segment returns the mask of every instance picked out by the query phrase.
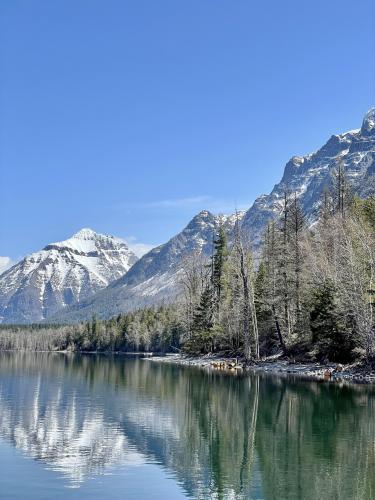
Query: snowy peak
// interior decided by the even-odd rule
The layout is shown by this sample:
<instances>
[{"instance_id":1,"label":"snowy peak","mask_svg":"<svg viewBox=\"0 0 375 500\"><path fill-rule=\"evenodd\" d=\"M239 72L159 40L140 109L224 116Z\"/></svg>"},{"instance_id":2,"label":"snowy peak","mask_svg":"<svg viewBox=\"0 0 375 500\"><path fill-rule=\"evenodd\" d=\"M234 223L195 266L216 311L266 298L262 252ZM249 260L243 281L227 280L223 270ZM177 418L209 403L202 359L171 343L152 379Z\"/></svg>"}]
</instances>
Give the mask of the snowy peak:
<instances>
[{"instance_id":1,"label":"snowy peak","mask_svg":"<svg viewBox=\"0 0 375 500\"><path fill-rule=\"evenodd\" d=\"M7 322L34 322L41 321L47 318L57 310L80 301L103 288L126 273L133 264L138 260L134 253L129 249L125 242L117 238L97 233L90 229L82 229L66 240L49 244L43 250L31 254L0 276L0 321Z\"/></svg>"},{"instance_id":2,"label":"snowy peak","mask_svg":"<svg viewBox=\"0 0 375 500\"><path fill-rule=\"evenodd\" d=\"M361 129L361 134L365 136L373 134L374 136L375 132L375 107L374 107L367 112L363 120L363 121Z\"/></svg>"},{"instance_id":3,"label":"snowy peak","mask_svg":"<svg viewBox=\"0 0 375 500\"><path fill-rule=\"evenodd\" d=\"M99 236L99 233L97 233L91 229L89 228L83 228L74 234L72 238L74 239L78 239L87 240L95 239L95 237ZM105 235L100 235L103 236Z\"/></svg>"},{"instance_id":4,"label":"snowy peak","mask_svg":"<svg viewBox=\"0 0 375 500\"><path fill-rule=\"evenodd\" d=\"M304 163L307 159L305 157L293 156L288 162L285 167L282 182L286 183L290 182L295 175L298 175L300 168Z\"/></svg>"},{"instance_id":5,"label":"snowy peak","mask_svg":"<svg viewBox=\"0 0 375 500\"><path fill-rule=\"evenodd\" d=\"M58 249L66 249L79 254L91 254L105 248L121 249L131 253L126 243L122 240L113 236L98 233L90 229L84 228L77 232L70 238L66 240L49 244L43 250L47 250L55 248Z\"/></svg>"},{"instance_id":6,"label":"snowy peak","mask_svg":"<svg viewBox=\"0 0 375 500\"><path fill-rule=\"evenodd\" d=\"M375 108L372 108L364 117L361 129L353 130L340 134L332 135L326 143L316 152L303 156L294 156L286 164L281 182L277 184L269 195L263 195L258 198L244 216L243 225L250 233L255 244L259 243L263 232L269 220L278 216L282 208L282 202L285 191L296 194L300 198L301 206L311 223L316 216L322 193L325 188L331 185L333 173L339 164L344 167L347 176L355 193L361 196L367 196L375 193Z\"/></svg>"},{"instance_id":7,"label":"snowy peak","mask_svg":"<svg viewBox=\"0 0 375 500\"><path fill-rule=\"evenodd\" d=\"M183 231L190 232L188 231L199 232L215 226L216 220L215 216L209 211L203 210L196 215L188 224Z\"/></svg>"}]
</instances>

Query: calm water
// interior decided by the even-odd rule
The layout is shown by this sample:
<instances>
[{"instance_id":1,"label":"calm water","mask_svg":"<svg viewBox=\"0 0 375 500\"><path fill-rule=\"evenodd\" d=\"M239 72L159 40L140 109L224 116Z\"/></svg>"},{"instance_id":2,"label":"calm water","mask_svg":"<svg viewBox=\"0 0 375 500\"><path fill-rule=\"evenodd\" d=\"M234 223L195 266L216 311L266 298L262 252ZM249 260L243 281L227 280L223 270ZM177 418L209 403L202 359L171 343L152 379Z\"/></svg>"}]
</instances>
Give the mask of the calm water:
<instances>
[{"instance_id":1,"label":"calm water","mask_svg":"<svg viewBox=\"0 0 375 500\"><path fill-rule=\"evenodd\" d=\"M234 499L375 499L375 389L366 386L341 387L330 384L281 379L270 376L234 376L122 357L2 353L0 360L0 499L8 499L148 499L211 498Z\"/></svg>"}]
</instances>

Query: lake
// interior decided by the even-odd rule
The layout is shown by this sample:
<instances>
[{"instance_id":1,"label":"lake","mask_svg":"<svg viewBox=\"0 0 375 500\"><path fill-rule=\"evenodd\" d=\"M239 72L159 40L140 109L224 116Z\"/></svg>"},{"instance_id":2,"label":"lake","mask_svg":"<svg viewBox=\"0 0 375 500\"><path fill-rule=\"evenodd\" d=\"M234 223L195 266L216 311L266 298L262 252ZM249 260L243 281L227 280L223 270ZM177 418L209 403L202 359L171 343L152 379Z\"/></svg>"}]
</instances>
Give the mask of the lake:
<instances>
[{"instance_id":1,"label":"lake","mask_svg":"<svg viewBox=\"0 0 375 500\"><path fill-rule=\"evenodd\" d=\"M5 353L0 353L0 499L13 499L177 499L181 498L214 499L375 499L375 389L370 386L348 386L267 375L234 375L122 356L60 354L56 353Z\"/></svg>"}]
</instances>

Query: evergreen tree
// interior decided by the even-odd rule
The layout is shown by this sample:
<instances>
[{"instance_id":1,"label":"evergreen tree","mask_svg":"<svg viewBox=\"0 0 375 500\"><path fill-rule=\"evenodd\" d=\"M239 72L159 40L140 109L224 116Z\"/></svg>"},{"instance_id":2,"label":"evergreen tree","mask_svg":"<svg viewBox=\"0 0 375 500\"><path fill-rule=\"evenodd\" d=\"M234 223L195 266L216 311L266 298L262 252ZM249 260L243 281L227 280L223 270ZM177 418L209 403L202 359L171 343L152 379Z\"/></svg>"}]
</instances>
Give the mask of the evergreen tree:
<instances>
[{"instance_id":1,"label":"evergreen tree","mask_svg":"<svg viewBox=\"0 0 375 500\"><path fill-rule=\"evenodd\" d=\"M291 204L288 222L288 236L290 252L291 271L290 269L292 287L290 291L291 307L293 310L292 324L293 330L301 330L301 284L303 265L303 256L301 247L304 228L305 228L305 221L303 211L300 205L299 199L295 193L294 198Z\"/></svg>"},{"instance_id":2,"label":"evergreen tree","mask_svg":"<svg viewBox=\"0 0 375 500\"><path fill-rule=\"evenodd\" d=\"M310 326L312 334L312 341L317 353L317 357L320 361L324 360L348 362L352 359L354 344L352 340L350 325L344 324L340 318L335 301L335 289L332 283L328 280L319 287L314 292L312 307L310 314Z\"/></svg>"},{"instance_id":3,"label":"evergreen tree","mask_svg":"<svg viewBox=\"0 0 375 500\"><path fill-rule=\"evenodd\" d=\"M185 349L190 352L205 352L212 350L213 330L213 293L211 285L207 284L202 293L199 304L195 312L193 321L192 330L190 338L185 345Z\"/></svg>"},{"instance_id":4,"label":"evergreen tree","mask_svg":"<svg viewBox=\"0 0 375 500\"><path fill-rule=\"evenodd\" d=\"M269 291L267 280L267 267L264 259L262 259L257 270L254 287L255 299L255 304L259 327L259 332L260 342L264 343L267 349L272 348L277 341L277 338L273 335L274 329L274 323L268 295Z\"/></svg>"},{"instance_id":5,"label":"evergreen tree","mask_svg":"<svg viewBox=\"0 0 375 500\"><path fill-rule=\"evenodd\" d=\"M212 266L212 281L214 304L215 310L218 312L220 308L220 304L224 290L225 286L225 266L228 258L227 239L225 231L223 226L221 225L219 229L217 237L214 240L214 252Z\"/></svg>"},{"instance_id":6,"label":"evergreen tree","mask_svg":"<svg viewBox=\"0 0 375 500\"><path fill-rule=\"evenodd\" d=\"M287 339L289 339L291 331L290 304L290 299L289 282L290 278L289 267L290 263L289 246L290 208L290 203L289 194L286 189L284 192L284 197L281 226L282 242L281 246L282 250L280 257L279 266L281 271L282 277L283 312L283 320Z\"/></svg>"}]
</instances>

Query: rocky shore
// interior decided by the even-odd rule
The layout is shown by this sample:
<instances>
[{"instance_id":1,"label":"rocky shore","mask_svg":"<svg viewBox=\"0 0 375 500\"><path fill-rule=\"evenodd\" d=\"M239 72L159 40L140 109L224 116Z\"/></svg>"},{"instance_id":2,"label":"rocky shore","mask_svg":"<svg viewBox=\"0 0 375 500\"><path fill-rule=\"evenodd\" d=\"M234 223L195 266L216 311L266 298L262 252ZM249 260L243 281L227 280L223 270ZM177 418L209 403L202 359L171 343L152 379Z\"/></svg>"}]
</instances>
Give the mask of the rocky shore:
<instances>
[{"instance_id":1,"label":"rocky shore","mask_svg":"<svg viewBox=\"0 0 375 500\"><path fill-rule=\"evenodd\" d=\"M375 371L370 370L359 363L348 365L335 364L333 363L324 365L317 363L297 363L284 359L279 356L273 356L261 360L248 366L241 360L237 358L229 358L211 355L207 355L199 357L192 357L181 354L169 354L165 356L153 356L146 359L156 362L171 363L187 366L194 366L210 370L232 373L259 372L289 376L296 376L318 380L324 380L328 382L346 382L372 384L375 383Z\"/></svg>"}]
</instances>

